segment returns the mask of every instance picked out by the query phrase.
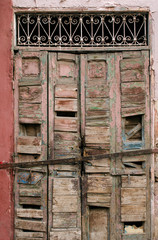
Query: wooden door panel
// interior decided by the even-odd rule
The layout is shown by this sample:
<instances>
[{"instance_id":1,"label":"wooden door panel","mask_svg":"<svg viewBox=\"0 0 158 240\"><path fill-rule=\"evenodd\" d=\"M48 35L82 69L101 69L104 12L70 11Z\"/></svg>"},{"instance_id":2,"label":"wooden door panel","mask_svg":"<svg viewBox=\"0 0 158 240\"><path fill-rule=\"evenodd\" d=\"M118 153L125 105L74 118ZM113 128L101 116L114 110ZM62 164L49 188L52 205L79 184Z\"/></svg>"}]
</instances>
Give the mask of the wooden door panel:
<instances>
[{"instance_id":1,"label":"wooden door panel","mask_svg":"<svg viewBox=\"0 0 158 240\"><path fill-rule=\"evenodd\" d=\"M15 123L15 162L24 162L43 161L47 159L60 159L61 164L49 166L47 174L46 168L41 167L18 170L15 174L15 206L16 210L15 219L15 239L46 239L46 231L48 223L48 238L64 240L69 239L79 240L96 239L104 240L109 239L150 239L149 192L149 156L133 156L118 158L105 158L97 160L91 160L85 163L63 164L62 159L71 158L79 158L83 156L96 155L150 147L149 128L150 123L149 104L149 79L148 75L149 57L147 51L141 51L110 53L95 53L81 54L48 52L48 63L46 52L22 52L18 53L15 59L16 64L15 71L15 115L17 119ZM128 234L133 227L132 223L138 225L136 231L142 231L142 227L144 232ZM81 235L81 216L83 229ZM47 94L47 80L49 89ZM47 76L47 67L50 71ZM47 112L47 105L50 110ZM49 137L49 143L46 142Z\"/></svg>"},{"instance_id":2,"label":"wooden door panel","mask_svg":"<svg viewBox=\"0 0 158 240\"><path fill-rule=\"evenodd\" d=\"M97 240L95 239L104 240L108 240L108 210L105 208L99 208L95 207L97 208L90 208L89 213L89 239L92 240Z\"/></svg>"}]
</instances>

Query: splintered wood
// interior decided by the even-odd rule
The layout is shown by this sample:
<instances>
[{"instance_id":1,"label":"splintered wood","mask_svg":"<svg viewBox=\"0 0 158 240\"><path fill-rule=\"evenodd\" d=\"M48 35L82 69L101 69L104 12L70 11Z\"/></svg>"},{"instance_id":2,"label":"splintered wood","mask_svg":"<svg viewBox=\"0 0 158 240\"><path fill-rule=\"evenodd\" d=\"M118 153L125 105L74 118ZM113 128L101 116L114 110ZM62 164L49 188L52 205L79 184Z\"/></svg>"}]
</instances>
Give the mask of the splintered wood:
<instances>
[{"instance_id":1,"label":"splintered wood","mask_svg":"<svg viewBox=\"0 0 158 240\"><path fill-rule=\"evenodd\" d=\"M151 239L150 230L150 189L149 182L150 154L144 152L151 148L150 136L149 81L148 69L149 65L149 56L148 51L133 51L77 53L37 51L33 52L30 50L17 52L15 60L15 163L36 163L46 161L47 167L36 165L29 167L23 167L15 169L15 240L121 240L144 240ZM158 207L158 202L155 197L156 214ZM155 183L155 193L158 189ZM53 165L48 164L56 160ZM158 224L158 218L154 219ZM136 152L130 154L132 150ZM66 162L69 158L70 162Z\"/></svg>"}]
</instances>

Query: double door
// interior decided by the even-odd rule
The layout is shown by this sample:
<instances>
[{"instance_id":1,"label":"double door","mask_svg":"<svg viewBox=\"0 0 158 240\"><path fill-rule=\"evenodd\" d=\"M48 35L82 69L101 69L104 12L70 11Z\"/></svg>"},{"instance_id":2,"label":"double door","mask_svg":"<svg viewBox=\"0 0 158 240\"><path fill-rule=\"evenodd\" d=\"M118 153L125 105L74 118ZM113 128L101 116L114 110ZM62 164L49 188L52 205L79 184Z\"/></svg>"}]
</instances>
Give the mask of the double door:
<instances>
[{"instance_id":1,"label":"double door","mask_svg":"<svg viewBox=\"0 0 158 240\"><path fill-rule=\"evenodd\" d=\"M150 199L149 166L150 156L141 155L117 157L113 155L104 157L108 154L131 150L136 150L150 147L150 132L149 85L148 68L149 62L148 51L135 51L112 53L93 53L79 54L62 52L30 51L20 51L15 57L15 162L21 163L22 168L15 168L15 180L14 184L15 194L15 240L23 240L40 240L44 239L57 240L93 240L97 238L101 240L118 239L150 239ZM49 164L44 166L39 162L49 160ZM79 161L86 156L86 161Z\"/></svg>"}]
</instances>

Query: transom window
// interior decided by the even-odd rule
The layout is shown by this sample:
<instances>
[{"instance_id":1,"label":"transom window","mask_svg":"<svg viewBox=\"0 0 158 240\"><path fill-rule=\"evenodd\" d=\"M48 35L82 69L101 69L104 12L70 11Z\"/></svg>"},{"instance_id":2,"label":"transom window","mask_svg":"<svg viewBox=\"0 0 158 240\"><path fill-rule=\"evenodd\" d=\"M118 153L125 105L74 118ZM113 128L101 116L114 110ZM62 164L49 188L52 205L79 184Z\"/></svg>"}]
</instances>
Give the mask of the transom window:
<instances>
[{"instance_id":1,"label":"transom window","mask_svg":"<svg viewBox=\"0 0 158 240\"><path fill-rule=\"evenodd\" d=\"M65 13L67 14L59 13L50 13L46 14L36 13L21 13L17 15L17 46L42 46L50 47L48 46L56 47L54 46L69 47L103 47L128 46L148 46L148 17L147 13L120 13L116 14L108 13Z\"/></svg>"}]
</instances>

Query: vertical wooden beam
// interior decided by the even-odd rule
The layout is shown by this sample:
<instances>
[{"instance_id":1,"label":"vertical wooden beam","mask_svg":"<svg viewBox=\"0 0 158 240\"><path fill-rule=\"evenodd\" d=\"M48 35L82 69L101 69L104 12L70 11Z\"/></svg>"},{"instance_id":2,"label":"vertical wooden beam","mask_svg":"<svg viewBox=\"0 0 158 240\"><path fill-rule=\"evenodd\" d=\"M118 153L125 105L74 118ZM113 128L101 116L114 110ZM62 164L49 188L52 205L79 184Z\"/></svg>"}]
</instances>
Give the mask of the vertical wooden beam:
<instances>
[{"instance_id":1,"label":"vertical wooden beam","mask_svg":"<svg viewBox=\"0 0 158 240\"><path fill-rule=\"evenodd\" d=\"M56 59L56 53L51 53L48 58L49 60L49 80L48 85L49 83L48 90L49 88L48 95L48 108L49 124L48 128L49 134L49 152L48 154L50 159L54 159L54 120L55 116L54 109L54 91L56 79L56 66L57 68Z\"/></svg>"},{"instance_id":2,"label":"vertical wooden beam","mask_svg":"<svg viewBox=\"0 0 158 240\"><path fill-rule=\"evenodd\" d=\"M116 131L115 146L115 152L121 152L122 150L122 128L121 109L121 94L120 87L121 83L120 76L120 61L122 58L122 53L118 53L120 52L116 53L115 54L115 80L116 87L115 92L116 96L115 109L115 127ZM121 240L122 236L121 235L123 231L123 225L121 222L121 187L120 189L121 183L121 177L119 176L117 177L115 177L115 193L116 199L115 204L116 204L115 208L116 220L116 234L115 236L117 240ZM121 159L115 158L115 164L116 162L115 169L116 172L116 169L121 169L120 163L121 165Z\"/></svg>"},{"instance_id":3,"label":"vertical wooden beam","mask_svg":"<svg viewBox=\"0 0 158 240\"><path fill-rule=\"evenodd\" d=\"M85 134L85 116L86 112L85 107L85 92L86 76L87 76L86 72L87 66L86 55L82 54L80 56L80 76L81 92L81 135L82 139L84 138Z\"/></svg>"},{"instance_id":4,"label":"vertical wooden beam","mask_svg":"<svg viewBox=\"0 0 158 240\"><path fill-rule=\"evenodd\" d=\"M115 56L112 52L112 54L108 54L107 58L108 60L108 74L109 78L106 80L109 81L110 91L109 95L110 101L110 153L114 153L116 148L116 87L117 87L115 75ZM114 176L112 179L112 191L111 198L110 217L110 239L116 239L116 190L115 192L116 184L116 179ZM115 158L112 157L111 160L111 170L114 174L115 172Z\"/></svg>"}]
</instances>

